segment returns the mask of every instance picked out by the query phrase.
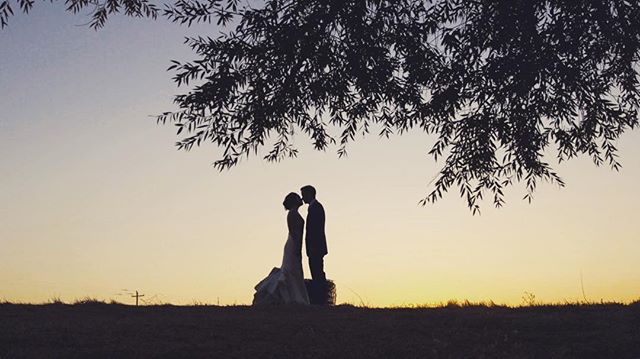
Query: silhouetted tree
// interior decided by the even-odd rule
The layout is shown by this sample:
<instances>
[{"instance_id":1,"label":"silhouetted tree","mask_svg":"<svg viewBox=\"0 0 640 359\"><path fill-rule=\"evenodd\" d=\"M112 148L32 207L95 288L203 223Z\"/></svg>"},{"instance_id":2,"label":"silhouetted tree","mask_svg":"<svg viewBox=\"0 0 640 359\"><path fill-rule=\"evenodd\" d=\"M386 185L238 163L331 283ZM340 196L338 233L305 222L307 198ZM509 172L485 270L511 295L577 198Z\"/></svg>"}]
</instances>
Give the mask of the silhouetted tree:
<instances>
[{"instance_id":1,"label":"silhouetted tree","mask_svg":"<svg viewBox=\"0 0 640 359\"><path fill-rule=\"evenodd\" d=\"M545 154L558 157L559 162L585 153L598 165L605 163L618 170L615 141L627 129L637 126L640 95L637 64L640 44L640 2L617 0L600 1L524 0L270 0L238 10L236 1L180 0L164 8L162 14L172 21L188 24L216 19L220 24L233 24L229 33L216 38L191 38L187 41L199 58L192 62L172 64L177 84L192 86L188 93L175 97L179 110L158 116L159 123L172 123L188 135L176 144L186 150L207 141L224 148L224 154L214 165L220 169L231 168L242 158L268 145L267 161L297 155L290 141L295 131L304 132L319 151L336 142L340 157L346 153L346 145L360 133L368 133L374 124L382 137L415 129L437 136L430 153L435 159L446 158L433 190L421 203L437 201L450 187L457 187L475 214L478 200L488 193L497 207L503 205L503 188L517 181L526 183L528 201L540 179L563 185L562 180L544 160ZM145 4L142 0L108 1L100 7L109 13L111 2Z\"/></svg>"}]
</instances>

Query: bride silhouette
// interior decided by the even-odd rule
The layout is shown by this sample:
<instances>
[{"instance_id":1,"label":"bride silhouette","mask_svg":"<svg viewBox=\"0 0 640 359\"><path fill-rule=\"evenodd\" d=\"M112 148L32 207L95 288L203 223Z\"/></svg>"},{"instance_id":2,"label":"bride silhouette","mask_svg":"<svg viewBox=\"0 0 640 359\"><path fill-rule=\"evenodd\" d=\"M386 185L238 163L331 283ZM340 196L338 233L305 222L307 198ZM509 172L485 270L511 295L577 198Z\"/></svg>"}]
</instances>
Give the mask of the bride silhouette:
<instances>
[{"instance_id":1,"label":"bride silhouette","mask_svg":"<svg viewBox=\"0 0 640 359\"><path fill-rule=\"evenodd\" d=\"M287 215L288 237L284 247L284 252L281 268L273 268L269 275L261 281L255 286L256 292L254 295L253 305L274 304L309 304L309 299L304 281L302 265L302 258L301 253L304 224L304 220L298 211L303 202L299 195L292 192L285 197L283 204L288 213Z\"/></svg>"}]
</instances>

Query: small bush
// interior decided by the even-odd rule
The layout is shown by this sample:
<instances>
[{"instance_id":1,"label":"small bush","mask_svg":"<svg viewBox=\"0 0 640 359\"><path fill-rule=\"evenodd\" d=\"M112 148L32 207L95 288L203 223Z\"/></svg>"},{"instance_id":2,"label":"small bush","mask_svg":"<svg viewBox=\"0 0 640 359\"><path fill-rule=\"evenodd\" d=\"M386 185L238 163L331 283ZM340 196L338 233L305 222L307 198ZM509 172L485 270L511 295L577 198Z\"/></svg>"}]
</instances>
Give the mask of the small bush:
<instances>
[{"instance_id":1,"label":"small bush","mask_svg":"<svg viewBox=\"0 0 640 359\"><path fill-rule=\"evenodd\" d=\"M336 287L333 281L329 280L323 283L317 282L309 279L305 279L305 284L310 301L311 304L318 305L335 305L337 296L336 291Z\"/></svg>"},{"instance_id":2,"label":"small bush","mask_svg":"<svg viewBox=\"0 0 640 359\"><path fill-rule=\"evenodd\" d=\"M94 298L88 297L87 297L80 299L76 299L73 303L73 305L103 305L108 304L105 302Z\"/></svg>"},{"instance_id":3,"label":"small bush","mask_svg":"<svg viewBox=\"0 0 640 359\"><path fill-rule=\"evenodd\" d=\"M60 298L60 297L55 296L57 297L53 297L48 300L48 304L60 305L64 305L65 304Z\"/></svg>"}]
</instances>

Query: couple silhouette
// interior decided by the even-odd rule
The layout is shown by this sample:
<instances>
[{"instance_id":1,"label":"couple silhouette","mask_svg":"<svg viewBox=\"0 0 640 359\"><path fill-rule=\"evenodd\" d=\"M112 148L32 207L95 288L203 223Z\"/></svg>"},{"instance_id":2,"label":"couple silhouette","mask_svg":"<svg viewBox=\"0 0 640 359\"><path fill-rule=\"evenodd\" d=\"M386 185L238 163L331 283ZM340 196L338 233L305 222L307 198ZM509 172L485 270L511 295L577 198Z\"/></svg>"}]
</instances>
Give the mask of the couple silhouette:
<instances>
[{"instance_id":1,"label":"couple silhouette","mask_svg":"<svg viewBox=\"0 0 640 359\"><path fill-rule=\"evenodd\" d=\"M301 196L294 192L290 193L285 197L283 205L287 212L287 220L288 236L284 248L281 268L273 268L268 276L259 282L255 287L253 305L274 304L320 304L326 300L320 297L327 283L324 268L324 256L328 253L326 244L325 225L325 214L323 206L316 198L316 189L312 186L308 185L301 188ZM306 252L308 259L312 280L305 283L302 266L302 245L303 237L305 238ZM308 205L306 223L298 211L304 202Z\"/></svg>"}]
</instances>

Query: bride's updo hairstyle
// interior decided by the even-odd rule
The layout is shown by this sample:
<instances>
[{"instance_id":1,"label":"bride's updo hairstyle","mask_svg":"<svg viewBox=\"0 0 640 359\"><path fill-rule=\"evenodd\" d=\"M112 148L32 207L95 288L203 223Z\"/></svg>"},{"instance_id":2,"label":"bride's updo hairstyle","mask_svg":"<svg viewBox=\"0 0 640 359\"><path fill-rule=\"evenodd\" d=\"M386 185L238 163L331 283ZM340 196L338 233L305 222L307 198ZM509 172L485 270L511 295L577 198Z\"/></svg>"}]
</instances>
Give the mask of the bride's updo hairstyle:
<instances>
[{"instance_id":1,"label":"bride's updo hairstyle","mask_svg":"<svg viewBox=\"0 0 640 359\"><path fill-rule=\"evenodd\" d=\"M302 201L300 197L297 193L291 192L285 198L283 202L283 205L287 211L288 210L294 209L302 205Z\"/></svg>"}]
</instances>

